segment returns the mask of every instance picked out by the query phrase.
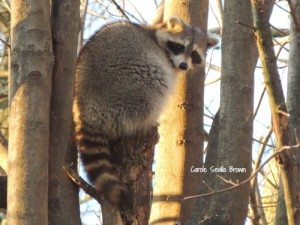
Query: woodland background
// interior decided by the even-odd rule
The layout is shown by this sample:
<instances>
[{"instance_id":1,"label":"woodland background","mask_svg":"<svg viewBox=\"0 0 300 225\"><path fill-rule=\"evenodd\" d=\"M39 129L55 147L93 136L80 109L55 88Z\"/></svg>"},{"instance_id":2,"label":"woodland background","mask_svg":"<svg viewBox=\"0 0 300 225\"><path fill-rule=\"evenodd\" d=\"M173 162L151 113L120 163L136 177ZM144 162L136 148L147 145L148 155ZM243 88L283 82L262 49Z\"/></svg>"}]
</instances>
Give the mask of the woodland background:
<instances>
[{"instance_id":1,"label":"woodland background","mask_svg":"<svg viewBox=\"0 0 300 225\"><path fill-rule=\"evenodd\" d=\"M72 138L70 138L72 96L76 55L85 42L99 27L108 22L121 19L141 23L148 23L161 17L167 18L171 15L178 15L191 24L198 26L204 31L219 35L220 43L213 49L207 52L206 65L193 74L188 73L181 77L178 86L163 117L163 122L159 128L160 142L155 149L155 162L153 168L153 196L150 220L152 224L211 224L300 225L300 177L299 173L300 93L300 0L165 0L165 7L155 11L160 2L153 0L72 0L0 0L0 11L0 122L1 126L0 145L0 216L1 224L16 225L30 224L69 225L122 224L118 212L103 203L101 210L91 187L81 181L77 173L77 155L72 149ZM208 168L215 166L246 168L247 173L191 173L191 166ZM128 212L129 217L146 221L151 207L146 207L138 212ZM66 170L89 195L81 190L78 197L78 187L67 177ZM149 175L148 182L152 183L152 172L137 167L138 171ZM149 140L148 155L151 159L155 145ZM84 174L79 167L80 175L84 178ZM6 188L7 173L9 184ZM7 138L9 146L7 154Z\"/></svg>"}]
</instances>

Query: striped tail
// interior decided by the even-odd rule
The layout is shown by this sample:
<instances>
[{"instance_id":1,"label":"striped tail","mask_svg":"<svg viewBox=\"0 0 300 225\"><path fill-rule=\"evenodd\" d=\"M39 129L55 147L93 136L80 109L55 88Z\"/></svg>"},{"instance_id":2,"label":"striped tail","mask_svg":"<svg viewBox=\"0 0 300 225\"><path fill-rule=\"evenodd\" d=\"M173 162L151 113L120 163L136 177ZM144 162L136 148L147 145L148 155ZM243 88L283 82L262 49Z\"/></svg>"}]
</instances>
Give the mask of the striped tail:
<instances>
[{"instance_id":1,"label":"striped tail","mask_svg":"<svg viewBox=\"0 0 300 225\"><path fill-rule=\"evenodd\" d=\"M127 207L130 200L129 194L127 190L121 183L115 172L116 167L116 163L113 156L108 142L106 138L100 138L98 135L97 138L91 138L90 135L84 135L80 134L82 135L77 136L78 143L81 159L87 173L89 179L95 187L95 188L100 195L114 206L120 209Z\"/></svg>"}]
</instances>

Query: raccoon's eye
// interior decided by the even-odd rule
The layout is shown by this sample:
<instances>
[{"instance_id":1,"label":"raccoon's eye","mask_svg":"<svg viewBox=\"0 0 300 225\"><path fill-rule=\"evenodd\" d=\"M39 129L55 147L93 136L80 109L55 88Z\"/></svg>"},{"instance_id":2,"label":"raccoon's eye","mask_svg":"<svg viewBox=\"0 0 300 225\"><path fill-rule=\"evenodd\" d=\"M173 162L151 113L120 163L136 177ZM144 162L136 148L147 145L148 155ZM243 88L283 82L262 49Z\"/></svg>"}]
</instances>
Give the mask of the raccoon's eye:
<instances>
[{"instance_id":1,"label":"raccoon's eye","mask_svg":"<svg viewBox=\"0 0 300 225\"><path fill-rule=\"evenodd\" d=\"M194 64L199 64L203 61L202 60L199 54L195 51L194 50L191 54L192 62Z\"/></svg>"},{"instance_id":2,"label":"raccoon's eye","mask_svg":"<svg viewBox=\"0 0 300 225\"><path fill-rule=\"evenodd\" d=\"M168 49L173 53L176 55L183 53L185 49L185 46L171 41L168 41L167 44Z\"/></svg>"}]
</instances>

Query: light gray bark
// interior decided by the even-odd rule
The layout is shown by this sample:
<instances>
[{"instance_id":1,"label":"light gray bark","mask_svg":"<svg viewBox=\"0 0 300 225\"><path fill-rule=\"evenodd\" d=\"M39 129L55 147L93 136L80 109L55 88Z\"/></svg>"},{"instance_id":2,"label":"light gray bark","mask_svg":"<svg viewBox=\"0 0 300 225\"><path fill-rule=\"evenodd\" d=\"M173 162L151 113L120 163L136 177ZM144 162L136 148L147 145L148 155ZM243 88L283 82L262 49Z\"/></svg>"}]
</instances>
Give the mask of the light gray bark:
<instances>
[{"instance_id":1,"label":"light gray bark","mask_svg":"<svg viewBox=\"0 0 300 225\"><path fill-rule=\"evenodd\" d=\"M8 203L7 216L9 225L48 225L48 173L49 143L49 114L51 91L51 81L53 62L52 43L50 19L50 2L47 0L15 0L11 2L11 72L9 88L10 88L10 113L8 171Z\"/></svg>"},{"instance_id":2,"label":"light gray bark","mask_svg":"<svg viewBox=\"0 0 300 225\"><path fill-rule=\"evenodd\" d=\"M226 173L218 174L229 181L236 182L246 180L251 172L252 136L253 113L254 71L257 53L252 30L237 23L237 20L247 24L253 24L251 6L250 0L243 0L235 1L225 0L224 5L223 37L222 42L221 97L219 128L220 126L219 136L219 146L217 160L217 167L223 167L227 169ZM209 216L212 221L218 221L222 224L240 225L244 224L247 215L250 184L246 184L232 191L213 196L209 211ZM217 190L231 186L231 184L225 182L219 178L216 178L214 189ZM230 165L237 168L245 168L246 172L240 172L228 173Z\"/></svg>"},{"instance_id":3,"label":"light gray bark","mask_svg":"<svg viewBox=\"0 0 300 225\"><path fill-rule=\"evenodd\" d=\"M291 16L290 21L291 24L290 29L290 38L289 53L288 76L288 82L287 105L287 109L290 115L289 120L290 131L290 135L292 139L293 144L296 144L296 139L295 134L300 139L300 31L295 30L295 25L293 20ZM282 225L287 224L286 214L281 212L285 212L286 208L284 202L284 197L282 189L284 187L280 184L280 191L276 213L275 225ZM294 193L300 193L300 180L299 176L300 172L300 164L299 166L300 159L300 155L299 151L294 151L294 167L293 169L298 178L294 184L296 186L291 188L295 189ZM294 1L299 3L298 4L295 12L297 17L300 21L300 12L299 1ZM295 216L297 225L300 221L299 213L300 212L296 211Z\"/></svg>"}]
</instances>

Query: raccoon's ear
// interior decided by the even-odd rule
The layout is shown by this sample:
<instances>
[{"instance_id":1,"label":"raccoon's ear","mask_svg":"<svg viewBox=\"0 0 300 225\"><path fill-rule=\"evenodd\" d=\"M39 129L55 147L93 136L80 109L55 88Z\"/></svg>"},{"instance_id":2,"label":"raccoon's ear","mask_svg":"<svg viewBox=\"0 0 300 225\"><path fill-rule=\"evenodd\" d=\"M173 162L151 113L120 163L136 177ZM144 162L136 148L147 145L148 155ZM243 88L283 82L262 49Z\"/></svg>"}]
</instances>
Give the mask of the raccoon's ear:
<instances>
[{"instance_id":1,"label":"raccoon's ear","mask_svg":"<svg viewBox=\"0 0 300 225\"><path fill-rule=\"evenodd\" d=\"M169 29L175 31L175 32L179 32L183 31L184 27L184 25L183 21L179 18L174 16L175 17L170 17L167 23Z\"/></svg>"},{"instance_id":2,"label":"raccoon's ear","mask_svg":"<svg viewBox=\"0 0 300 225\"><path fill-rule=\"evenodd\" d=\"M207 49L211 48L217 45L219 41L217 36L212 34L207 34Z\"/></svg>"}]
</instances>

